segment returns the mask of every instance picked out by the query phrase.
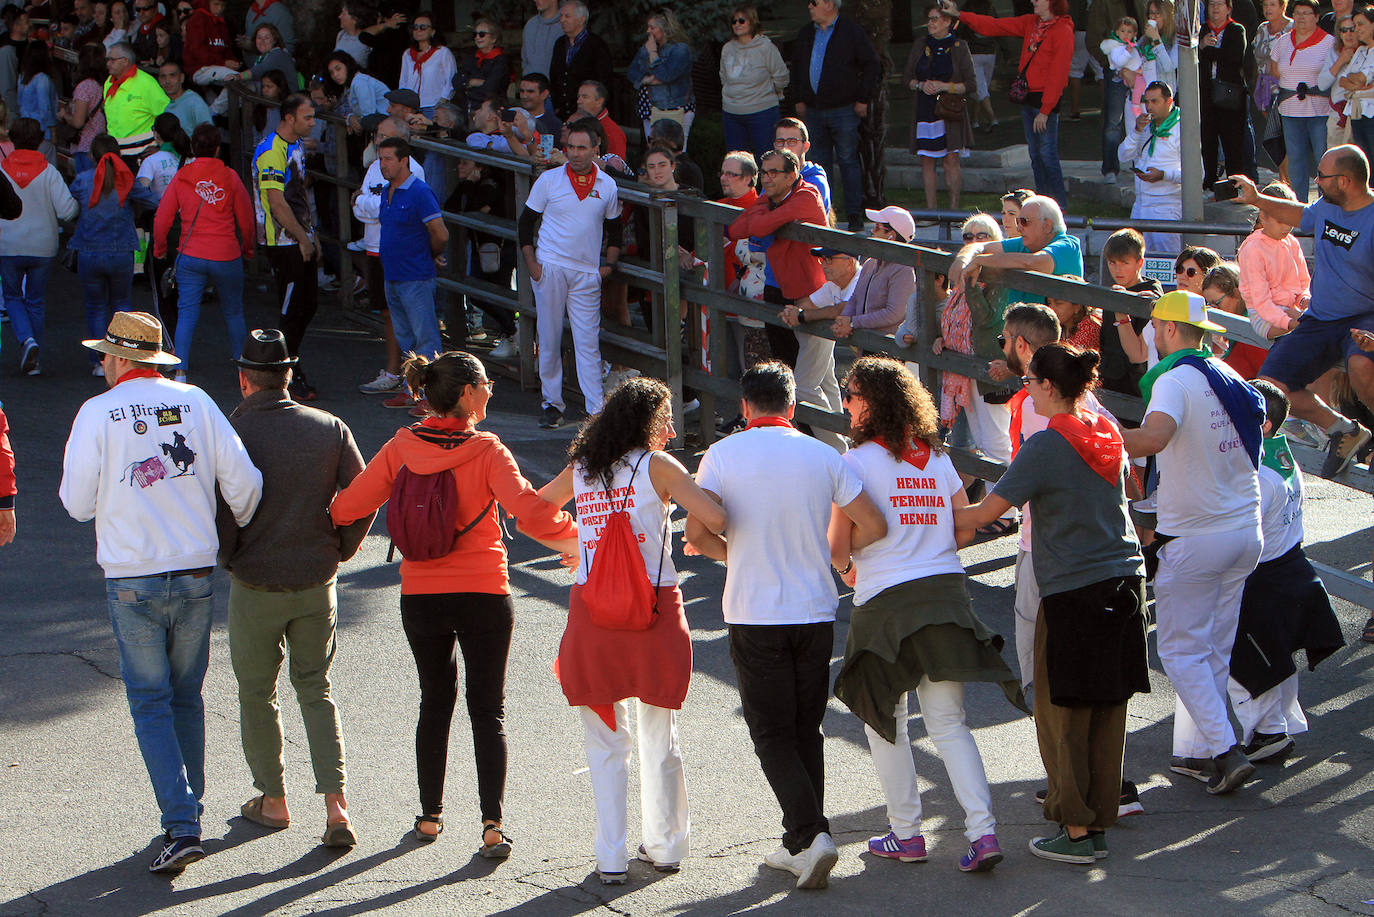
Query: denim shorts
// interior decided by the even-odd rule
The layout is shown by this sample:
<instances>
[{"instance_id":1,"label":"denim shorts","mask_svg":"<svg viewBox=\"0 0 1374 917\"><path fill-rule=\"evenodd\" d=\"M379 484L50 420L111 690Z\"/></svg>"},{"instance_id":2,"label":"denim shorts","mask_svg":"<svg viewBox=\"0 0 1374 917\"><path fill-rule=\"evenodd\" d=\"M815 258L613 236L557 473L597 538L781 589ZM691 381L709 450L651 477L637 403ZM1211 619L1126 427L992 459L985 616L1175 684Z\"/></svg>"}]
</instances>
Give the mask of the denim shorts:
<instances>
[{"instance_id":1,"label":"denim shorts","mask_svg":"<svg viewBox=\"0 0 1374 917\"><path fill-rule=\"evenodd\" d=\"M1307 315L1303 316L1289 332L1275 340L1260 370L1259 376L1275 379L1292 391L1303 389L1333 367L1343 367L1352 354L1366 355L1355 343L1349 331L1354 328L1374 331L1374 311L1336 320L1323 320Z\"/></svg>"}]
</instances>

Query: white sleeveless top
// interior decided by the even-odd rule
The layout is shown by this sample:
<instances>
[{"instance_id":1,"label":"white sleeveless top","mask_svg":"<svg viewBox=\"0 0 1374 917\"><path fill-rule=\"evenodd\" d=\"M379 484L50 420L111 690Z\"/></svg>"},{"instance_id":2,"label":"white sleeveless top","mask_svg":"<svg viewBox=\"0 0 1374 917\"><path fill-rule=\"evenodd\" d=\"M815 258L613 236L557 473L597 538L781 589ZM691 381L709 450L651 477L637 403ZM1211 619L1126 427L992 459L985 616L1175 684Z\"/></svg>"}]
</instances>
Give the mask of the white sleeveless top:
<instances>
[{"instance_id":1,"label":"white sleeveless top","mask_svg":"<svg viewBox=\"0 0 1374 917\"><path fill-rule=\"evenodd\" d=\"M581 544L581 562L577 574L577 585L585 585L605 520L610 513L623 507L630 516L632 530L637 536L649 581L659 586L677 584L677 573L672 559L671 544L666 551L663 541L664 531L672 506L659 499L650 480L649 469L651 461L646 450L630 451L616 464L610 494L603 489L601 481L588 481L578 465L573 474L575 510ZM639 466L631 484L631 474L637 462Z\"/></svg>"}]
</instances>

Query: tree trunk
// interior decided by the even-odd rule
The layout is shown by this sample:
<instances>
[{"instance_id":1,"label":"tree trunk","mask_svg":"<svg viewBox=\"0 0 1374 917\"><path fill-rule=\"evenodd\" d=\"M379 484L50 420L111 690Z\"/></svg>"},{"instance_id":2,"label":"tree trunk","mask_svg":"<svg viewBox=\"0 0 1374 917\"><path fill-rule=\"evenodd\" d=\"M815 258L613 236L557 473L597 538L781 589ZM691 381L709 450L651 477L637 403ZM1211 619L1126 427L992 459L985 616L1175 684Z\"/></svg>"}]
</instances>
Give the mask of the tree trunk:
<instances>
[{"instance_id":1,"label":"tree trunk","mask_svg":"<svg viewBox=\"0 0 1374 917\"><path fill-rule=\"evenodd\" d=\"M886 170L885 151L888 128L888 101L887 81L894 68L889 53L891 37L892 0L859 0L853 8L857 20L870 37L881 64L878 90L871 102L868 115L860 124L858 150L861 165L864 208L877 209L884 207Z\"/></svg>"}]
</instances>

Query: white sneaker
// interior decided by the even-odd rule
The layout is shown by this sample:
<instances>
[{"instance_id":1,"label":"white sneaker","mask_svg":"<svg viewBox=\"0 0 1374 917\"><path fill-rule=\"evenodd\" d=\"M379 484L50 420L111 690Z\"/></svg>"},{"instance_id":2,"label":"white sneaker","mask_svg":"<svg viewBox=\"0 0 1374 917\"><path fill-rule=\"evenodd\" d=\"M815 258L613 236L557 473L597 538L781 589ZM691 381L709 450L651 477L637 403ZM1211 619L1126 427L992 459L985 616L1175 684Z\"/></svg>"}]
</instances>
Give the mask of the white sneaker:
<instances>
[{"instance_id":1,"label":"white sneaker","mask_svg":"<svg viewBox=\"0 0 1374 917\"><path fill-rule=\"evenodd\" d=\"M519 350L518 341L513 338L500 338L490 353L490 358L494 360L505 361L516 360L519 356Z\"/></svg>"},{"instance_id":2,"label":"white sneaker","mask_svg":"<svg viewBox=\"0 0 1374 917\"><path fill-rule=\"evenodd\" d=\"M795 876L800 876L801 870L800 863L801 855L792 855L785 846L780 845L777 849L765 856L764 862L766 866L791 873Z\"/></svg>"},{"instance_id":3,"label":"white sneaker","mask_svg":"<svg viewBox=\"0 0 1374 917\"><path fill-rule=\"evenodd\" d=\"M362 252L366 251L366 246L363 240L359 239L350 242L346 245L347 249L351 251Z\"/></svg>"},{"instance_id":4,"label":"white sneaker","mask_svg":"<svg viewBox=\"0 0 1374 917\"><path fill-rule=\"evenodd\" d=\"M389 373L384 368L373 381L359 385L359 391L365 394L382 394L394 392L402 386L401 376Z\"/></svg>"},{"instance_id":5,"label":"white sneaker","mask_svg":"<svg viewBox=\"0 0 1374 917\"><path fill-rule=\"evenodd\" d=\"M1104 173L1101 177L1101 181L1105 184L1117 184L1117 173Z\"/></svg>"},{"instance_id":6,"label":"white sneaker","mask_svg":"<svg viewBox=\"0 0 1374 917\"><path fill-rule=\"evenodd\" d=\"M826 832L821 832L816 836L811 845L796 858L800 869L796 886L800 889L823 889L828 887L828 875L838 861L838 851L830 835Z\"/></svg>"}]
</instances>

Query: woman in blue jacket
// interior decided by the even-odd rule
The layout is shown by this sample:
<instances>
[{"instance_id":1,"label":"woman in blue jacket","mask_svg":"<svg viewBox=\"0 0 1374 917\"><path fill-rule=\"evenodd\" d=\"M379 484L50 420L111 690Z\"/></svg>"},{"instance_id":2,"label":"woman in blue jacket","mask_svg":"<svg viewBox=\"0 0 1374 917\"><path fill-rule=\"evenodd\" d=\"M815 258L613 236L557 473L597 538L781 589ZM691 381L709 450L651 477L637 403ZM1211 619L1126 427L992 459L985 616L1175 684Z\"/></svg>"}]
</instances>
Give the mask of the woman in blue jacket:
<instances>
[{"instance_id":1,"label":"woman in blue jacket","mask_svg":"<svg viewBox=\"0 0 1374 917\"><path fill-rule=\"evenodd\" d=\"M112 311L129 311L132 307L131 292L135 261L134 254L140 248L132 204L151 207L157 204L151 188L135 181L135 176L119 157L119 142L107 134L101 134L92 141L90 152L96 168L78 174L70 187L72 195L77 201L80 210L69 248L78 254L78 273L84 292L89 338L103 338ZM93 375L103 376L101 364L93 362Z\"/></svg>"},{"instance_id":2,"label":"woman in blue jacket","mask_svg":"<svg viewBox=\"0 0 1374 917\"><path fill-rule=\"evenodd\" d=\"M644 134L648 137L652 123L665 118L683 125L685 134L691 126L687 116L692 100L691 75L693 60L685 31L673 12L667 9L659 9L650 13L646 25L647 38L632 62L628 72L629 81L639 89L639 113L644 122Z\"/></svg>"}]
</instances>

